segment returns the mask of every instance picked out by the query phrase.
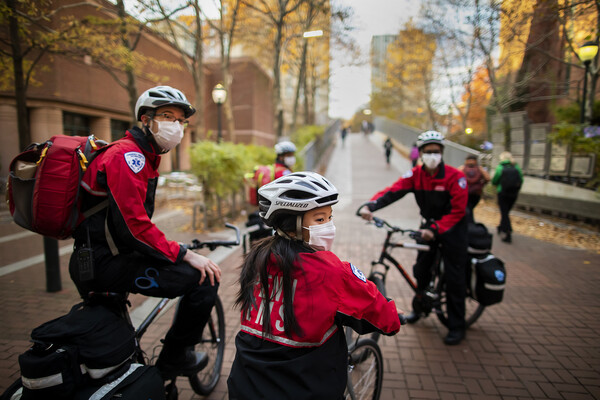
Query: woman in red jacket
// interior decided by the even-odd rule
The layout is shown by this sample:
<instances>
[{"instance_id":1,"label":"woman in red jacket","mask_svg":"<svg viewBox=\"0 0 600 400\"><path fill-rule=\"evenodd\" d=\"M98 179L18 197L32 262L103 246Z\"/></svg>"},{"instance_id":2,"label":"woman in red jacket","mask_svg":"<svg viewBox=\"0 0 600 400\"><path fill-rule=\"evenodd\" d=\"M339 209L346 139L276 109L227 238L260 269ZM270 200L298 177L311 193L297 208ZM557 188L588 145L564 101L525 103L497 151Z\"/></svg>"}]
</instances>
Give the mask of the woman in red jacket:
<instances>
[{"instance_id":1,"label":"woman in red jacket","mask_svg":"<svg viewBox=\"0 0 600 400\"><path fill-rule=\"evenodd\" d=\"M347 376L347 346L342 325L349 326L361 334L377 331L388 336L399 332L400 322L394 302L383 297L372 282L368 281L359 269L350 263L341 261L330 249L335 235L335 227L332 220L332 205L338 202L338 190L323 177L313 172L298 172L281 177L259 189L260 217L277 231L275 235L264 239L253 247L243 263L240 279L240 288L236 302L241 308L241 330L236 337L236 355L228 381L230 399L339 399L343 397Z\"/></svg>"}]
</instances>

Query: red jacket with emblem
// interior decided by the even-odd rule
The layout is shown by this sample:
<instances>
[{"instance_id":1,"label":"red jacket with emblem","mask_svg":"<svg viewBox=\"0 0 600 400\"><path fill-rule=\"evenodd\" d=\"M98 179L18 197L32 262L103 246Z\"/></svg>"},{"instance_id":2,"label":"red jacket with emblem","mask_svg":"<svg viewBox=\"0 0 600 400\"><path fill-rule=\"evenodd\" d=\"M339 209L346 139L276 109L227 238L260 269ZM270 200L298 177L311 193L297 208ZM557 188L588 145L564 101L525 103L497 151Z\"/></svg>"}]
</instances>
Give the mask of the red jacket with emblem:
<instances>
[{"instance_id":1,"label":"red jacket with emblem","mask_svg":"<svg viewBox=\"0 0 600 400\"><path fill-rule=\"evenodd\" d=\"M105 222L108 226L111 236L120 253L127 253L136 250L145 255L174 263L182 261L185 251L177 242L167 240L165 236L151 220L154 209L154 199L159 174L158 169L160 158L147 140L142 130L136 127L128 131L125 137L116 141L105 151L98 156L90 166L83 177L82 184L86 191L81 209L85 211L108 197L109 203L108 210L93 215L81 225L89 227L92 243L106 243ZM76 239L82 235L81 230L75 234Z\"/></svg>"},{"instance_id":2,"label":"red jacket with emblem","mask_svg":"<svg viewBox=\"0 0 600 400\"><path fill-rule=\"evenodd\" d=\"M464 173L453 167L446 165L442 162L439 166L436 174L432 176L426 172L423 166L416 166L393 184L374 195L371 202L368 206L371 211L380 209L402 198L408 193L414 193L422 217L427 220L433 219L435 223L429 227L439 234L447 232L465 216L468 196L467 182Z\"/></svg>"},{"instance_id":3,"label":"red jacket with emblem","mask_svg":"<svg viewBox=\"0 0 600 400\"><path fill-rule=\"evenodd\" d=\"M241 331L236 338L236 356L228 382L232 398L247 399L266 398L325 399L340 398L344 390L347 373L346 368L347 348L342 325L349 326L360 333L379 332L386 335L393 335L399 331L400 323L394 302L383 297L372 282L367 280L360 270L348 262L343 262L333 252L319 251L314 253L299 253L299 266L293 271L293 299L294 313L302 334L291 333L288 337L283 331L282 308L283 302L282 275L273 258L268 266L269 278L269 294L271 298L271 335L264 337L262 326L263 310L261 288L258 281L254 288L254 297L256 306L241 315Z\"/></svg>"}]
</instances>

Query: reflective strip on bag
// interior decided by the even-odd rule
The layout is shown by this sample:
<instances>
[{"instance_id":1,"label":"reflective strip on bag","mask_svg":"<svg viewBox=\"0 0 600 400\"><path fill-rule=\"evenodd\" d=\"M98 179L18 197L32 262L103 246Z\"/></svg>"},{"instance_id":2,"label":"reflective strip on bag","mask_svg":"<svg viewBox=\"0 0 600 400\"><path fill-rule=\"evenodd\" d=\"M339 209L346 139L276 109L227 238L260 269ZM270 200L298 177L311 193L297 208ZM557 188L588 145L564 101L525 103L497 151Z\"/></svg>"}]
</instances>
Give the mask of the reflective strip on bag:
<instances>
[{"instance_id":1,"label":"reflective strip on bag","mask_svg":"<svg viewBox=\"0 0 600 400\"><path fill-rule=\"evenodd\" d=\"M23 386L31 390L36 390L43 389L63 384L63 380L62 373L58 373L53 375L45 377L39 378L29 378L22 376L21 378Z\"/></svg>"},{"instance_id":2,"label":"reflective strip on bag","mask_svg":"<svg viewBox=\"0 0 600 400\"><path fill-rule=\"evenodd\" d=\"M63 378L62 373L58 373L47 377L37 378L28 378L24 376L21 376L21 380L24 387L31 390L38 390L60 385L63 384ZM85 374L86 372L84 365L80 363L80 370L82 374Z\"/></svg>"},{"instance_id":3,"label":"reflective strip on bag","mask_svg":"<svg viewBox=\"0 0 600 400\"><path fill-rule=\"evenodd\" d=\"M144 365L135 363L130 366L128 371L124 373L121 377L109 383L102 386L102 387L89 397L89 400L100 400L114 388L119 384L126 378L131 375L134 371L143 366Z\"/></svg>"},{"instance_id":4,"label":"reflective strip on bag","mask_svg":"<svg viewBox=\"0 0 600 400\"><path fill-rule=\"evenodd\" d=\"M497 291L501 291L505 289L505 284L498 284L484 283L484 287L487 289Z\"/></svg>"}]
</instances>

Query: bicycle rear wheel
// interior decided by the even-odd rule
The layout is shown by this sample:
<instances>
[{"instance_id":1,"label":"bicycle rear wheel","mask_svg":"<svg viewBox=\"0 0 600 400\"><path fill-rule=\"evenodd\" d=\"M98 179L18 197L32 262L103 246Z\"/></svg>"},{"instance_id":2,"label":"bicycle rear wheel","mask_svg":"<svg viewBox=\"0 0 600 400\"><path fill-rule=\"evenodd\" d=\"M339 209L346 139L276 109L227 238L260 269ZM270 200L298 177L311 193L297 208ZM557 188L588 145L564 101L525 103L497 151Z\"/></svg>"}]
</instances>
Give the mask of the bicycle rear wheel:
<instances>
[{"instance_id":1,"label":"bicycle rear wheel","mask_svg":"<svg viewBox=\"0 0 600 400\"><path fill-rule=\"evenodd\" d=\"M0 397L1 400L20 400L22 396L23 386L21 380L21 378L19 378L13 383L12 383Z\"/></svg>"},{"instance_id":2,"label":"bicycle rear wheel","mask_svg":"<svg viewBox=\"0 0 600 400\"><path fill-rule=\"evenodd\" d=\"M195 375L189 377L189 381L192 388L196 393L204 396L210 394L216 386L220 378L223 364L225 345L225 320L223 306L219 297L217 296L216 301L207 324L204 330L201 341L196 346L195 351L207 353L209 360L207 366Z\"/></svg>"},{"instance_id":3,"label":"bicycle rear wheel","mask_svg":"<svg viewBox=\"0 0 600 400\"><path fill-rule=\"evenodd\" d=\"M371 274L368 279L374 283L381 294L386 298L386 293L385 284L383 279L381 275L377 274ZM360 335L351 328L346 326L346 341L349 347L354 345L358 339ZM376 342L379 340L380 334L381 333L375 332L369 335L365 335L365 337L369 337Z\"/></svg>"},{"instance_id":4,"label":"bicycle rear wheel","mask_svg":"<svg viewBox=\"0 0 600 400\"><path fill-rule=\"evenodd\" d=\"M439 300L435 302L435 312L437 317L444 326L448 327L448 319L446 285L443 279L443 275L438 274L435 279L434 288L435 286L435 291L439 296ZM466 328L470 327L482 314L485 308L485 307L472 298L467 296L465 299L465 322Z\"/></svg>"},{"instance_id":5,"label":"bicycle rear wheel","mask_svg":"<svg viewBox=\"0 0 600 400\"><path fill-rule=\"evenodd\" d=\"M356 345L349 349L348 364L348 378L346 390L344 394L344 399L349 400L378 400L381 394L383 378L383 358L379 347L376 342L369 338L359 339Z\"/></svg>"}]
</instances>

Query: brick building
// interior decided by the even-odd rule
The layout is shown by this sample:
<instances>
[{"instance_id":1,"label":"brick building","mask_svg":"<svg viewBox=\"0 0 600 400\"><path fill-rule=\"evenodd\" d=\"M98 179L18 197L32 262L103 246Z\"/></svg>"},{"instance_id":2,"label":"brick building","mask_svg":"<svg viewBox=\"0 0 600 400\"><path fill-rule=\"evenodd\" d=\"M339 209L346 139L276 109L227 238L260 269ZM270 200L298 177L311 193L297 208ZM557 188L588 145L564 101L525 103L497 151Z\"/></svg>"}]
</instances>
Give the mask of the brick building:
<instances>
[{"instance_id":1,"label":"brick building","mask_svg":"<svg viewBox=\"0 0 600 400\"><path fill-rule=\"evenodd\" d=\"M27 106L32 142L40 142L56 134L85 135L92 133L98 138L109 141L119 138L130 125L131 118L127 91L104 69L92 62L91 57L72 58L58 55L49 56L45 55L36 69L35 79L42 84L38 86L30 85L27 91ZM231 96L236 130L236 142L272 145L275 141L271 103L272 80L258 64L251 59L243 58L232 60L233 83ZM157 85L170 85L183 91L191 102L195 103L192 77L184 67L179 53L164 39L145 29L135 52L174 64L179 64L179 68L165 68L152 63L146 63L142 72L136 76L138 93ZM2 145L0 149L0 174L6 175L12 158L20 151L18 136L16 103L13 91L0 91L0 125L2 129ZM217 131L217 108L211 97L211 91L219 78L218 70L216 63L207 63L205 67L205 105L204 109L206 130ZM190 145L191 123L182 142L175 151L165 155L161 164L161 171L166 172L174 169L187 170L190 164L187 149ZM89 6L70 7L66 11L78 19L90 14L115 15L105 10L115 5L102 0L88 0ZM124 78L123 71L111 71L118 76ZM56 5L73 2L68 0L60 0ZM54 18L48 25L59 23ZM148 76L160 77L152 81ZM229 135L225 134L223 139L227 140Z\"/></svg>"}]
</instances>

